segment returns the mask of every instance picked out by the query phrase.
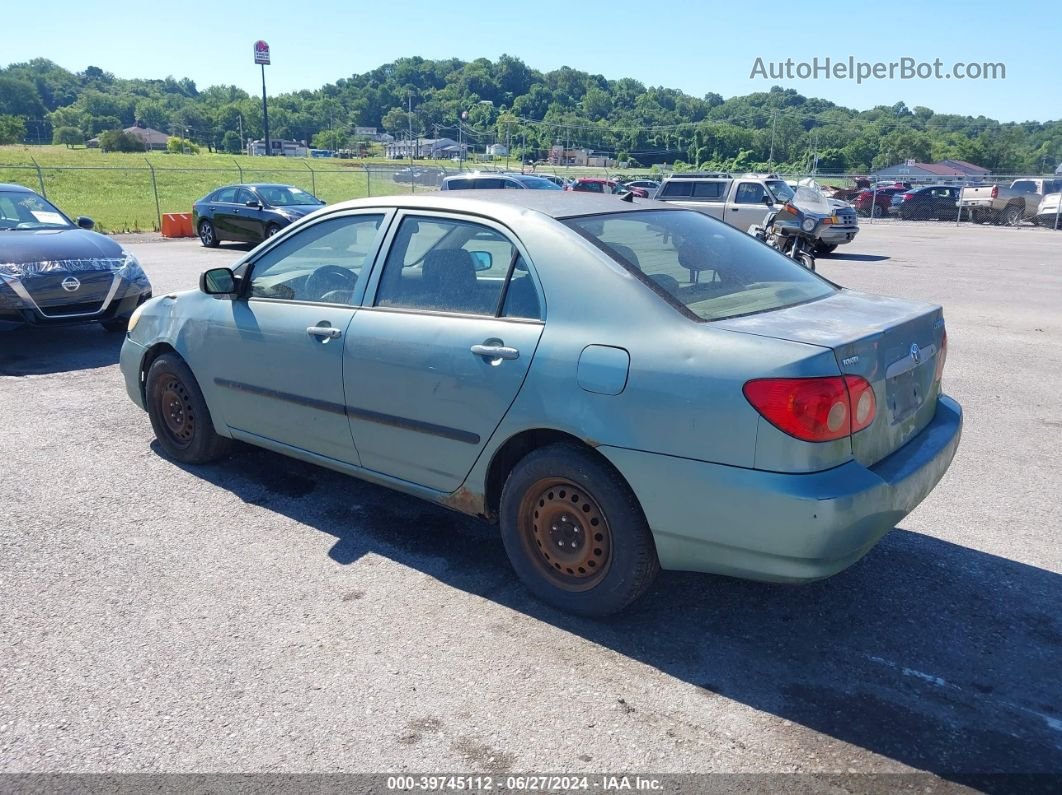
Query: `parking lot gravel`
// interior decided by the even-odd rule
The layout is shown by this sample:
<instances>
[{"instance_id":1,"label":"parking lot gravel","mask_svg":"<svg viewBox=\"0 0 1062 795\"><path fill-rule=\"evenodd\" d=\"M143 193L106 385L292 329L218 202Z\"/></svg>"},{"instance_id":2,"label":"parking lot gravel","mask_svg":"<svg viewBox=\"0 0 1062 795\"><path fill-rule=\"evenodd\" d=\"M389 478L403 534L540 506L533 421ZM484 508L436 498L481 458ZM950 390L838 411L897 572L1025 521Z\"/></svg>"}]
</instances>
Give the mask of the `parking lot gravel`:
<instances>
[{"instance_id":1,"label":"parking lot gravel","mask_svg":"<svg viewBox=\"0 0 1062 795\"><path fill-rule=\"evenodd\" d=\"M562 615L533 601L515 579L495 530L474 521L329 471L247 447L214 466L180 467L158 454L148 420L126 397L116 363L122 338L93 327L15 331L0 337L0 772L246 772L529 771L884 773L926 771L957 782L974 773L1062 773L1062 235L1049 230L880 222L864 226L856 242L819 261L819 273L847 287L941 303L950 332L945 387L966 411L965 435L952 468L932 495L860 563L827 581L795 587L665 572L645 599L614 620L594 621ZM244 249L132 235L125 243L139 256L158 293L194 287L200 270L234 261Z\"/></svg>"}]
</instances>

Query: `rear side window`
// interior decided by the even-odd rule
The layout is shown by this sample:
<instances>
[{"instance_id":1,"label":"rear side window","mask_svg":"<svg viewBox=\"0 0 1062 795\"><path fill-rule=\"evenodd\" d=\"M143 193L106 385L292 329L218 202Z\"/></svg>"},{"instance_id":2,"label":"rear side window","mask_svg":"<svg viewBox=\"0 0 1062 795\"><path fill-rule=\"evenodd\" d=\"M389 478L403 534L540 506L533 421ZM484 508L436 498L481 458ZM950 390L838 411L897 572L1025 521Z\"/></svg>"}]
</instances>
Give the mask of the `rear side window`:
<instances>
[{"instance_id":1,"label":"rear side window","mask_svg":"<svg viewBox=\"0 0 1062 795\"><path fill-rule=\"evenodd\" d=\"M235 203L237 190L236 188L224 188L216 193L213 199L214 202L231 203Z\"/></svg>"},{"instance_id":2,"label":"rear side window","mask_svg":"<svg viewBox=\"0 0 1062 795\"><path fill-rule=\"evenodd\" d=\"M445 185L447 190L463 190L475 188L471 179L455 179L453 180L448 180Z\"/></svg>"},{"instance_id":3,"label":"rear side window","mask_svg":"<svg viewBox=\"0 0 1062 795\"><path fill-rule=\"evenodd\" d=\"M831 284L743 232L696 211L644 210L567 219L563 222L586 237L623 266L636 274L648 289L652 289L692 319L709 321L773 310L826 297L837 290Z\"/></svg>"},{"instance_id":4,"label":"rear side window","mask_svg":"<svg viewBox=\"0 0 1062 795\"><path fill-rule=\"evenodd\" d=\"M688 181L670 181L663 186L660 192L660 197L690 197L692 194L693 183Z\"/></svg>"},{"instance_id":5,"label":"rear side window","mask_svg":"<svg viewBox=\"0 0 1062 795\"><path fill-rule=\"evenodd\" d=\"M1011 189L1020 193L1036 193L1036 184L1029 180L1020 180L1014 182Z\"/></svg>"},{"instance_id":6,"label":"rear side window","mask_svg":"<svg viewBox=\"0 0 1062 795\"><path fill-rule=\"evenodd\" d=\"M728 182L714 181L716 182L698 182L694 184L693 197L708 199L721 199L725 197Z\"/></svg>"}]
</instances>

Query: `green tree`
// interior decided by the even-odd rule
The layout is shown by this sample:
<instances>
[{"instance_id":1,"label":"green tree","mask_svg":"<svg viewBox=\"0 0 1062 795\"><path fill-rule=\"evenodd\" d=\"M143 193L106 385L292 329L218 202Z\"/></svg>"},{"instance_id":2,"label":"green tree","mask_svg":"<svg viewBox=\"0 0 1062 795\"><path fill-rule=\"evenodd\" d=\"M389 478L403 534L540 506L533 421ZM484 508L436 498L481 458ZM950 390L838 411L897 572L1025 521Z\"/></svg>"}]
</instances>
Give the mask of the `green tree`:
<instances>
[{"instance_id":1,"label":"green tree","mask_svg":"<svg viewBox=\"0 0 1062 795\"><path fill-rule=\"evenodd\" d=\"M7 144L20 143L25 139L26 133L26 129L24 121L18 117L10 115L0 115L0 144Z\"/></svg>"},{"instance_id":2,"label":"green tree","mask_svg":"<svg viewBox=\"0 0 1062 795\"><path fill-rule=\"evenodd\" d=\"M53 135L53 144L60 145L65 145L69 148L84 144L85 137L81 130L75 127L67 126L55 128Z\"/></svg>"},{"instance_id":3,"label":"green tree","mask_svg":"<svg viewBox=\"0 0 1062 795\"><path fill-rule=\"evenodd\" d=\"M167 142L167 152L175 154L189 153L192 154L198 154L200 150L198 145L193 142L193 141L176 136L171 136Z\"/></svg>"},{"instance_id":4,"label":"green tree","mask_svg":"<svg viewBox=\"0 0 1062 795\"><path fill-rule=\"evenodd\" d=\"M242 152L243 145L237 132L230 130L223 135L221 146L222 150L229 154L238 154Z\"/></svg>"},{"instance_id":5,"label":"green tree","mask_svg":"<svg viewBox=\"0 0 1062 795\"><path fill-rule=\"evenodd\" d=\"M120 130L110 130L100 135L100 147L103 152L144 152L146 148L145 144L141 139L134 135Z\"/></svg>"}]
</instances>

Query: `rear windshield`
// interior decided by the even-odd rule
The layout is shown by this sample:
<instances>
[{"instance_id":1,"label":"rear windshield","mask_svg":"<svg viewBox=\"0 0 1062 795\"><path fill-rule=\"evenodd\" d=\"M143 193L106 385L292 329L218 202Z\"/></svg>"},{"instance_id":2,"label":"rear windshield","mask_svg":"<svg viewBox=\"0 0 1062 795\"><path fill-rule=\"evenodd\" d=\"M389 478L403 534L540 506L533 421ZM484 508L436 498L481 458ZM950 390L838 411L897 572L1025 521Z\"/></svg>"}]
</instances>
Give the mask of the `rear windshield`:
<instances>
[{"instance_id":1,"label":"rear windshield","mask_svg":"<svg viewBox=\"0 0 1062 795\"><path fill-rule=\"evenodd\" d=\"M580 233L641 278L643 282L686 314L700 320L711 321L778 309L823 298L835 292L837 288L749 235L698 212L686 211L646 210L565 219L564 223Z\"/></svg>"}]
</instances>

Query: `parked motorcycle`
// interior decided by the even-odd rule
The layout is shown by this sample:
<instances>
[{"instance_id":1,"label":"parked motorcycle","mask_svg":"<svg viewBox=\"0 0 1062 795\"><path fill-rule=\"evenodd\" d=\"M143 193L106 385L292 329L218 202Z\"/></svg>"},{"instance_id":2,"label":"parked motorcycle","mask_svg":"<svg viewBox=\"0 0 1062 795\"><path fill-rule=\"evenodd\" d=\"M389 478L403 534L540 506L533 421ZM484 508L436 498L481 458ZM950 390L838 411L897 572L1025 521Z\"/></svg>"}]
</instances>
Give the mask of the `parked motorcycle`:
<instances>
[{"instance_id":1,"label":"parked motorcycle","mask_svg":"<svg viewBox=\"0 0 1062 795\"><path fill-rule=\"evenodd\" d=\"M807 186L797 186L793 196L781 208L768 211L762 223L750 227L747 232L812 271L816 269L814 252L820 241L820 234L823 227L834 222L834 210L828 199L819 191Z\"/></svg>"}]
</instances>

